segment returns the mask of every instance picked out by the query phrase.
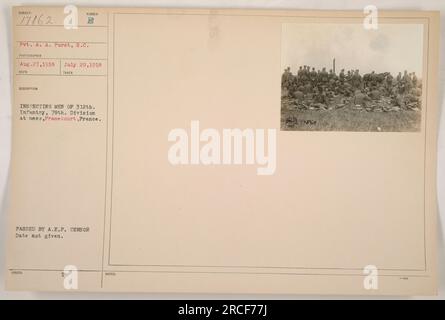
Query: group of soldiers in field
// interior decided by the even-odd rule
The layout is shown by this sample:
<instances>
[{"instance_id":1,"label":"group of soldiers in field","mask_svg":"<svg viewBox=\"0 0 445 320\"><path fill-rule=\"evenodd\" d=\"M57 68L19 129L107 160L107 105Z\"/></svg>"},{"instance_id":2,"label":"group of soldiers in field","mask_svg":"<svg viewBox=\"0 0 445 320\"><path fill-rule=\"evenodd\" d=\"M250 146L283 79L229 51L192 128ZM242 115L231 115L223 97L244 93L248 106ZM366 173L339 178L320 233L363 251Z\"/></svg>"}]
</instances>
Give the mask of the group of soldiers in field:
<instances>
[{"instance_id":1,"label":"group of soldiers in field","mask_svg":"<svg viewBox=\"0 0 445 320\"><path fill-rule=\"evenodd\" d=\"M415 73L400 72L395 77L388 72L382 73L371 72L363 75L357 70L341 70L338 74L332 69L328 71L324 68L317 70L306 65L299 67L297 74L293 74L288 66L282 75L282 97L293 103L294 107L304 109L335 109L349 106L355 110L380 111L420 110L422 85Z\"/></svg>"}]
</instances>

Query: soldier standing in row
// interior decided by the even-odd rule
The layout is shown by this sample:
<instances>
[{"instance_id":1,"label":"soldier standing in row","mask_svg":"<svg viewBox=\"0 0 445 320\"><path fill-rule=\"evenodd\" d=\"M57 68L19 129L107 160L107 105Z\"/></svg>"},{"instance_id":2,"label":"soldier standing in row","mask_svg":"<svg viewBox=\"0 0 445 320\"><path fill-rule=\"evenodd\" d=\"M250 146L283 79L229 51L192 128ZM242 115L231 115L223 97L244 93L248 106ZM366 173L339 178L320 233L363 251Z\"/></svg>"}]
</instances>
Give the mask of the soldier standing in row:
<instances>
[{"instance_id":1,"label":"soldier standing in row","mask_svg":"<svg viewBox=\"0 0 445 320\"><path fill-rule=\"evenodd\" d=\"M354 89L360 89L361 87L362 80L360 74L359 75L359 70L357 69L352 76L352 85Z\"/></svg>"},{"instance_id":2,"label":"soldier standing in row","mask_svg":"<svg viewBox=\"0 0 445 320\"><path fill-rule=\"evenodd\" d=\"M297 75L293 75L288 66L284 71L282 77L283 96L289 96L294 98L296 102L308 107L315 102L323 104L329 108L329 104L334 101L344 103L344 101L357 102L362 102L363 95L373 101L382 101L384 106L388 101L392 101L403 108L407 105L409 109L415 109L420 103L421 85L415 73L408 73L406 70L403 74L399 72L395 79L389 72L383 73L377 73L374 71L361 76L359 70L348 70L346 73L343 68L338 75L331 68L328 72L325 67L318 71L313 67L305 65L299 67Z\"/></svg>"}]
</instances>

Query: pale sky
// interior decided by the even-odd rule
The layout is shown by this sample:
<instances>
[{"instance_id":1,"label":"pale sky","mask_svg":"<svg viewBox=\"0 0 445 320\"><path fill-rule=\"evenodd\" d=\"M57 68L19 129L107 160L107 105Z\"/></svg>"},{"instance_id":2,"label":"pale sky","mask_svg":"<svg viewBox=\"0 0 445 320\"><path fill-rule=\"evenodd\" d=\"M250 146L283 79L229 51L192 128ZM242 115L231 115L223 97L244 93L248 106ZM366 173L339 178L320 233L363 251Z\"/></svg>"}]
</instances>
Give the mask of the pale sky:
<instances>
[{"instance_id":1,"label":"pale sky","mask_svg":"<svg viewBox=\"0 0 445 320\"><path fill-rule=\"evenodd\" d=\"M377 73L389 71L394 75L405 70L409 72L415 72L418 76L422 74L423 38L423 24L379 24L379 30L365 30L362 24L325 24L319 23L307 24L287 23L282 26L282 70L289 65L294 73L300 65L308 65L317 69L324 67L328 70L332 68L332 60L335 56L337 74L342 68L346 70L353 69L359 69L361 74L370 72L374 69Z\"/></svg>"}]
</instances>

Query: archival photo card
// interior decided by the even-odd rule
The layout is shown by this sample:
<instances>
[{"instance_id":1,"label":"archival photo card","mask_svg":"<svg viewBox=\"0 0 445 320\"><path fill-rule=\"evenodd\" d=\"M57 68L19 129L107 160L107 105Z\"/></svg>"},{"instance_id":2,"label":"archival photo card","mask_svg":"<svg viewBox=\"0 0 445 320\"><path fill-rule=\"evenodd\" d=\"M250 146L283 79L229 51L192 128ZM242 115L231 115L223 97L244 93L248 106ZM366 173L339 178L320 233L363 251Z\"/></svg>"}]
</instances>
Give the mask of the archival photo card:
<instances>
[{"instance_id":1,"label":"archival photo card","mask_svg":"<svg viewBox=\"0 0 445 320\"><path fill-rule=\"evenodd\" d=\"M437 293L437 199L436 190L440 13L427 11L379 11L377 29L364 29L367 16L361 11L78 7L78 19L68 19L64 7L14 7L12 14L13 71L11 112L12 141L5 278L7 290L59 292L126 292L223 294L430 295ZM77 30L70 21L77 21Z\"/></svg>"},{"instance_id":2,"label":"archival photo card","mask_svg":"<svg viewBox=\"0 0 445 320\"><path fill-rule=\"evenodd\" d=\"M340 131L413 132L420 131L422 114L423 24L379 24L377 29L366 28L360 23L312 24L285 23L282 27L281 64L283 73L281 79L281 130L294 131Z\"/></svg>"}]
</instances>

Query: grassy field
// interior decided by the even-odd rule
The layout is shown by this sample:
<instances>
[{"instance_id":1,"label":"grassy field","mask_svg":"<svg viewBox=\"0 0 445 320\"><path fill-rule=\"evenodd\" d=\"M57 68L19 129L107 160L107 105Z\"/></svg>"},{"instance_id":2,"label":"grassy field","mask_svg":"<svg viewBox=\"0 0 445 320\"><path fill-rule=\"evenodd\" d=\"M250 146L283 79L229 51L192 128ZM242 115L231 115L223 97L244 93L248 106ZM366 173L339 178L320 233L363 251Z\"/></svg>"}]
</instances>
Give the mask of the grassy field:
<instances>
[{"instance_id":1,"label":"grassy field","mask_svg":"<svg viewBox=\"0 0 445 320\"><path fill-rule=\"evenodd\" d=\"M421 111L404 110L385 112L368 112L365 110L355 110L347 107L339 109L326 110L290 109L286 107L282 107L281 114L281 129L292 131L358 131L365 132L369 131L396 132L414 132L420 130Z\"/></svg>"}]
</instances>

